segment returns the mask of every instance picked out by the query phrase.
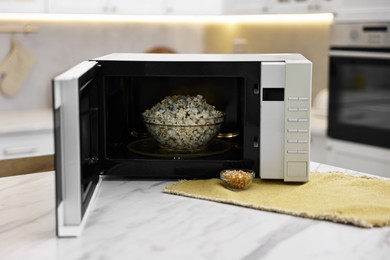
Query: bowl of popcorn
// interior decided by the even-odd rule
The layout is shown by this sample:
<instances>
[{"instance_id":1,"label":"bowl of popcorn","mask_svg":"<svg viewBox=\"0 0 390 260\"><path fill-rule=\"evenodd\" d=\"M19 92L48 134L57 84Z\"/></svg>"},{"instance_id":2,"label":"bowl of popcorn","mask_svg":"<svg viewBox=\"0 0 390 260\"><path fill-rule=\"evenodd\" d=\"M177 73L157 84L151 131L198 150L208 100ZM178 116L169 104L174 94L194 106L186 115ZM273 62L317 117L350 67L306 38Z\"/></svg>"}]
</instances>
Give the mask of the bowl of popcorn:
<instances>
[{"instance_id":1,"label":"bowl of popcorn","mask_svg":"<svg viewBox=\"0 0 390 260\"><path fill-rule=\"evenodd\" d=\"M236 191L244 190L248 188L252 182L254 177L255 177L255 172L251 170L247 169L229 169L221 171L220 175L220 179L222 180L225 187L231 190Z\"/></svg>"},{"instance_id":2,"label":"bowl of popcorn","mask_svg":"<svg viewBox=\"0 0 390 260\"><path fill-rule=\"evenodd\" d=\"M189 153L202 151L218 135L221 126L224 121L224 113L215 109L215 107L207 103L203 96L173 95L175 96L169 96L164 99L151 108L144 111L142 114L145 125L149 134L158 144L164 150L181 153Z\"/></svg>"}]
</instances>

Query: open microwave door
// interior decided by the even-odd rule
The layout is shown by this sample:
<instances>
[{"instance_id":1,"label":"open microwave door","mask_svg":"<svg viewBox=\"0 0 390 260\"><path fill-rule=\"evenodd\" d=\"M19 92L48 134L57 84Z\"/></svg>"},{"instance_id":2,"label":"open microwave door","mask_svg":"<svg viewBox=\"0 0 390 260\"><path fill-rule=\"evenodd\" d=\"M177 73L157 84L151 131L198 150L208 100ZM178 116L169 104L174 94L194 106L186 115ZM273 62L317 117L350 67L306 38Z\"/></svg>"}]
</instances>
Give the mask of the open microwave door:
<instances>
[{"instance_id":1,"label":"open microwave door","mask_svg":"<svg viewBox=\"0 0 390 260\"><path fill-rule=\"evenodd\" d=\"M98 90L96 80L97 63L93 61L83 62L55 78L53 81L53 98L55 134L55 170L56 192L56 231L58 237L72 237L80 235L86 220L88 213L89 206L93 200L100 182L99 173L99 144L98 140L99 136L98 129L99 116L98 101Z\"/></svg>"}]
</instances>

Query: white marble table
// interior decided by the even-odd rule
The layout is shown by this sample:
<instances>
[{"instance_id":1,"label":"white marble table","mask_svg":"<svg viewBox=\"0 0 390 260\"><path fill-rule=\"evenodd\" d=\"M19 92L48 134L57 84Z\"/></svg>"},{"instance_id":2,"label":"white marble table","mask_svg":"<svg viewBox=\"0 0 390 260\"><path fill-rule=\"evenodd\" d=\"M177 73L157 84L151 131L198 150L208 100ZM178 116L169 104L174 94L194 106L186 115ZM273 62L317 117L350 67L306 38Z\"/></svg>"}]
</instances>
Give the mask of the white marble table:
<instances>
[{"instance_id":1,"label":"white marble table","mask_svg":"<svg viewBox=\"0 0 390 260\"><path fill-rule=\"evenodd\" d=\"M230 205L166 194L162 193L163 188L173 181L140 181L104 180L101 186L82 236L77 238L58 239L55 235L54 184L54 172L0 178L0 259L65 259L69 260L110 259L179 259L187 260L196 259L249 259L370 259L390 259L390 227L369 229L261 211ZM311 169L319 171L338 170L353 173L353 172L311 162Z\"/></svg>"}]
</instances>

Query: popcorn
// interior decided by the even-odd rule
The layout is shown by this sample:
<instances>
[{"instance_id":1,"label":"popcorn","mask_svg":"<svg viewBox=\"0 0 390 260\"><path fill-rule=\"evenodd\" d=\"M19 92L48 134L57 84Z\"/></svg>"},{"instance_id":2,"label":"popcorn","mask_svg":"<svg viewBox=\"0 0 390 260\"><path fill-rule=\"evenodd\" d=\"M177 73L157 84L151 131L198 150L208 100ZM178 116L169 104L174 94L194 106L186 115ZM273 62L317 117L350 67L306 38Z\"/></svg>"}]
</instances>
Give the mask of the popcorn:
<instances>
[{"instance_id":1,"label":"popcorn","mask_svg":"<svg viewBox=\"0 0 390 260\"><path fill-rule=\"evenodd\" d=\"M223 112L216 110L214 106L208 104L202 95L193 96L175 95L171 97L168 96L150 109L145 110L142 114L144 117L146 122L150 123L170 125L186 125L184 126L196 125L213 124L222 122L224 114Z\"/></svg>"},{"instance_id":2,"label":"popcorn","mask_svg":"<svg viewBox=\"0 0 390 260\"><path fill-rule=\"evenodd\" d=\"M233 190L242 190L247 188L251 184L254 177L254 172L251 170L232 169L230 170L225 170L221 172L220 177L222 181L224 181L225 186L230 189Z\"/></svg>"},{"instance_id":3,"label":"popcorn","mask_svg":"<svg viewBox=\"0 0 390 260\"><path fill-rule=\"evenodd\" d=\"M162 148L182 152L195 152L204 149L207 145L218 133L221 125L224 119L224 113L215 109L215 107L208 104L202 95L193 96L175 95L171 97L169 96L151 108L146 110L142 114L148 131L151 135L159 144Z\"/></svg>"}]
</instances>

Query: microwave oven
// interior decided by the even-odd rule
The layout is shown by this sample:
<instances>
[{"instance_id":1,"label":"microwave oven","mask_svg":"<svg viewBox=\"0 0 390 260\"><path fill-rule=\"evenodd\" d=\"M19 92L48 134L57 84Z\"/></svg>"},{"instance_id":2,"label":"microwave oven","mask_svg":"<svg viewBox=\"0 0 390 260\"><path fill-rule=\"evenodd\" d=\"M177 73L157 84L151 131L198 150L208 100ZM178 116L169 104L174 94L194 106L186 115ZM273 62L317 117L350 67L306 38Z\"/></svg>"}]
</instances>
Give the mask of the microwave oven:
<instances>
[{"instance_id":1,"label":"microwave oven","mask_svg":"<svg viewBox=\"0 0 390 260\"><path fill-rule=\"evenodd\" d=\"M221 170L237 168L252 169L261 179L279 179L288 182L307 182L309 177L311 85L312 63L300 54L140 54L116 53L83 62L53 79L53 100L55 132L55 150L57 233L58 237L79 235L86 218L88 208L103 176L150 179L167 178L171 179L206 178L218 177ZM175 95L202 96L208 103L224 113L224 119L218 136L203 150L187 153L173 152L159 147L150 137L141 116L142 112L167 97Z\"/></svg>"}]
</instances>

